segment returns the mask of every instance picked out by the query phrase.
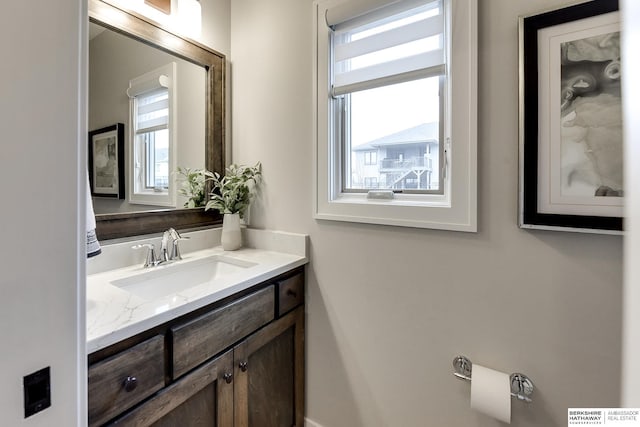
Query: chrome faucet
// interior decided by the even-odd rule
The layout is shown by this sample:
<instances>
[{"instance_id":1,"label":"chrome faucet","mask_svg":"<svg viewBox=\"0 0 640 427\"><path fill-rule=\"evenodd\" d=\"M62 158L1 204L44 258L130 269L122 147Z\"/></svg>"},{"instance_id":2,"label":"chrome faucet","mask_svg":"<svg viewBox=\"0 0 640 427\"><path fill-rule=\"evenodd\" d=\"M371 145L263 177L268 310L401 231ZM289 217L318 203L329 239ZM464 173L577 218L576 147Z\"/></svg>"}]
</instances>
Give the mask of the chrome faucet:
<instances>
[{"instance_id":1,"label":"chrome faucet","mask_svg":"<svg viewBox=\"0 0 640 427\"><path fill-rule=\"evenodd\" d=\"M179 248L179 241L188 239L188 237L183 237L173 228L168 228L163 234L160 253L160 261L167 261L180 260L182 259Z\"/></svg>"},{"instance_id":2,"label":"chrome faucet","mask_svg":"<svg viewBox=\"0 0 640 427\"><path fill-rule=\"evenodd\" d=\"M147 248L147 253L143 267L144 268L154 267L161 264L176 260L180 260L182 259L178 245L179 241L188 239L188 237L182 237L174 228L170 228L163 232L159 256L156 254L155 247L152 243L145 243L132 246L133 249Z\"/></svg>"}]
</instances>

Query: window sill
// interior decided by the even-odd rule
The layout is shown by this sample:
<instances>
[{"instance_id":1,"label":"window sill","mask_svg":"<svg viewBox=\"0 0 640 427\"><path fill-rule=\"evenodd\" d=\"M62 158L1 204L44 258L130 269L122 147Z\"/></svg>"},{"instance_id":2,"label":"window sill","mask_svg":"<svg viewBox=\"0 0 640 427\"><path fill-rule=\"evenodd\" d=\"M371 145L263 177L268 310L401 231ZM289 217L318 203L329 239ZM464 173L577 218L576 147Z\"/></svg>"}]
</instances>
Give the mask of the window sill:
<instances>
[{"instance_id":1,"label":"window sill","mask_svg":"<svg viewBox=\"0 0 640 427\"><path fill-rule=\"evenodd\" d=\"M343 194L332 200L318 205L314 217L319 220L325 220L420 228L470 232L476 232L475 216L466 214L464 210L456 210L444 196L405 195L392 200L367 199L365 194Z\"/></svg>"}]
</instances>

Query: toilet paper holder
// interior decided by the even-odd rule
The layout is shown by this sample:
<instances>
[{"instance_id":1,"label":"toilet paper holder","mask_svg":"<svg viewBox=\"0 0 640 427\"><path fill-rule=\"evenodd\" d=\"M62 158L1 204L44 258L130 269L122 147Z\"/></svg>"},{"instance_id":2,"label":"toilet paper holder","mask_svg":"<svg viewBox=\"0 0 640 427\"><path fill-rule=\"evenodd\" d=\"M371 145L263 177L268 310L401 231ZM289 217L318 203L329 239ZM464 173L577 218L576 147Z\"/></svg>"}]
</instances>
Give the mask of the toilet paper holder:
<instances>
[{"instance_id":1,"label":"toilet paper holder","mask_svg":"<svg viewBox=\"0 0 640 427\"><path fill-rule=\"evenodd\" d=\"M534 388L533 382L525 375L520 373L514 373L510 375L511 396L528 403L532 402L531 396L533 392ZM453 375L463 380L472 381L472 363L466 356L456 356L453 360L454 371Z\"/></svg>"}]
</instances>

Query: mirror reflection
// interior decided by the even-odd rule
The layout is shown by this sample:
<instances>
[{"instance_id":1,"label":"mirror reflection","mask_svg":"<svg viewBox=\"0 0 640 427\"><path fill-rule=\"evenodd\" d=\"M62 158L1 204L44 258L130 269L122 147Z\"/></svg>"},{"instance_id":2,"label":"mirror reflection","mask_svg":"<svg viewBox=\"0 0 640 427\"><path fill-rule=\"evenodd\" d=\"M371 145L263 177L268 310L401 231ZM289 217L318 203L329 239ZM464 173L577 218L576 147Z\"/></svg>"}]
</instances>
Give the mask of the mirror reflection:
<instances>
[{"instance_id":1,"label":"mirror reflection","mask_svg":"<svg viewBox=\"0 0 640 427\"><path fill-rule=\"evenodd\" d=\"M131 212L183 207L186 199L177 192L180 184L175 172L178 166L194 169L205 167L206 111L206 85L207 73L205 68L92 22L90 26L89 57L89 104L88 127L91 132L122 124L124 129L124 162L119 162L124 171L118 170L116 142L112 146L102 141L93 155L92 180L104 186L117 185L118 175L123 177L125 183L123 195L94 192L93 203L96 215Z\"/></svg>"}]
</instances>

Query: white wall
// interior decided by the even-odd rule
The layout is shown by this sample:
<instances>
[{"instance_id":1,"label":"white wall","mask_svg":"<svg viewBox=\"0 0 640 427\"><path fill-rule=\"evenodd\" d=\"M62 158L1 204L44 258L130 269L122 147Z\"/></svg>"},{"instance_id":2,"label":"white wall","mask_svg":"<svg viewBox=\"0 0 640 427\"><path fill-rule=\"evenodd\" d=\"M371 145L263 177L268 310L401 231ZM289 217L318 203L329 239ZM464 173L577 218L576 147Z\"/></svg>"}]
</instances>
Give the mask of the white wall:
<instances>
[{"instance_id":1,"label":"white wall","mask_svg":"<svg viewBox=\"0 0 640 427\"><path fill-rule=\"evenodd\" d=\"M469 410L469 385L452 377L452 357L463 353L475 362L508 372L520 371L530 376L536 385L533 405L514 402L512 426L565 426L567 407L614 407L620 404L622 241L620 237L520 230L516 225L517 210L518 106L517 16L564 5L568 1L479 0L479 233L472 234L316 221L312 219L312 199L311 0L233 0L231 12L231 57L233 73L233 161L243 163L263 162L265 183L261 199L255 204L251 218L253 226L307 233L311 236L311 264L308 270L307 361L307 416L324 427L427 426L495 426L500 423Z\"/></svg>"},{"instance_id":2,"label":"white wall","mask_svg":"<svg viewBox=\"0 0 640 427\"><path fill-rule=\"evenodd\" d=\"M78 195L84 195L84 180L77 180L85 157L85 122L79 122L80 88L87 80L80 70L81 23L86 17L86 7L81 0L62 0L53 2L13 2L6 4L0 18L0 50L5 55L0 72L0 128L2 132L2 155L0 159L0 180L3 192L3 208L0 214L2 244L0 248L0 324L2 328L2 353L0 367L0 426L80 426L86 414L85 399L84 315L77 310L84 310L84 261L85 250L78 230L84 228L84 215L79 217ZM47 366L51 367L52 407L25 420L23 408L22 377Z\"/></svg>"},{"instance_id":3,"label":"white wall","mask_svg":"<svg viewBox=\"0 0 640 427\"><path fill-rule=\"evenodd\" d=\"M622 400L623 405L629 407L640 407L640 389L637 385L640 380L640 367L638 363L640 359L640 309L640 265L637 261L640 257L640 187L631 186L625 195L626 199L625 226L627 230L625 238L624 305L624 318ZM623 99L624 104L625 144L625 182L640 182L640 169L636 168L640 160L640 123L637 119L640 115L640 108L632 95ZM640 71L640 59L637 55L637 47L640 42L640 2L632 0L623 0L621 4L624 25L623 40L623 72L625 76L636 76ZM640 94L640 83L637 79L631 78L624 81L626 93L633 94Z\"/></svg>"},{"instance_id":4,"label":"white wall","mask_svg":"<svg viewBox=\"0 0 640 427\"><path fill-rule=\"evenodd\" d=\"M231 0L200 0L202 11L202 35L196 40L203 44L225 55L229 55L230 51L230 22Z\"/></svg>"}]
</instances>

